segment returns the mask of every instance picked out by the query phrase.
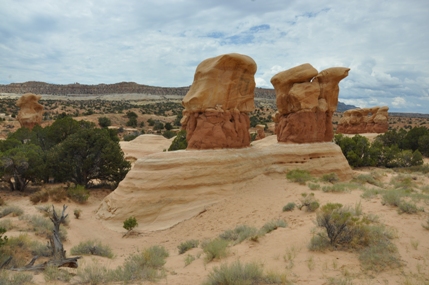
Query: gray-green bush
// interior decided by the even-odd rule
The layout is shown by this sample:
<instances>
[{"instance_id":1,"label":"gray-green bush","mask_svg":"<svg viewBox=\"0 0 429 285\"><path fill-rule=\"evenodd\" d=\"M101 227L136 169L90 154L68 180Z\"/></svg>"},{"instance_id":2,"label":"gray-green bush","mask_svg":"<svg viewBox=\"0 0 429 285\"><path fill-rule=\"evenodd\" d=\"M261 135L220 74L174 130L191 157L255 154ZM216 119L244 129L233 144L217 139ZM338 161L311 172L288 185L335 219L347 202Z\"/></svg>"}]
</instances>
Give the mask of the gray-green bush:
<instances>
[{"instance_id":1,"label":"gray-green bush","mask_svg":"<svg viewBox=\"0 0 429 285\"><path fill-rule=\"evenodd\" d=\"M113 253L110 247L102 244L100 240L90 240L82 242L81 242L77 245L73 247L72 246L71 253L73 255L95 255L109 258L113 258Z\"/></svg>"},{"instance_id":2,"label":"gray-green bush","mask_svg":"<svg viewBox=\"0 0 429 285\"><path fill-rule=\"evenodd\" d=\"M199 241L197 240L195 240L191 239L193 240L188 240L184 242L183 242L178 246L179 254L182 254L189 250L193 248L197 248L199 244Z\"/></svg>"}]
</instances>

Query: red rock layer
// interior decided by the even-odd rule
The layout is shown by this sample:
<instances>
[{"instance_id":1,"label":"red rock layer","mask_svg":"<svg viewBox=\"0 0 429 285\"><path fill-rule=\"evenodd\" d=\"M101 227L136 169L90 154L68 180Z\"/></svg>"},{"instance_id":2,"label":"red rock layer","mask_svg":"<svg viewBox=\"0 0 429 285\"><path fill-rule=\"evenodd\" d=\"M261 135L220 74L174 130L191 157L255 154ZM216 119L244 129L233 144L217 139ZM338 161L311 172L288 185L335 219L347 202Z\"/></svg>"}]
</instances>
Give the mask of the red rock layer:
<instances>
[{"instance_id":1,"label":"red rock layer","mask_svg":"<svg viewBox=\"0 0 429 285\"><path fill-rule=\"evenodd\" d=\"M276 125L275 131L279 142L292 143L303 143L326 142L332 141L333 131L331 122L332 114L329 112L324 112L319 110L315 112L306 112L292 113L280 116Z\"/></svg>"},{"instance_id":2,"label":"red rock layer","mask_svg":"<svg viewBox=\"0 0 429 285\"><path fill-rule=\"evenodd\" d=\"M182 128L186 130L187 134L188 149L209 149L232 148L241 148L250 146L250 137L249 132L250 124L250 120L247 113L242 113L237 110L232 111L226 110L212 110L210 109L203 112L189 113L185 114L186 120L182 122Z\"/></svg>"}]
</instances>

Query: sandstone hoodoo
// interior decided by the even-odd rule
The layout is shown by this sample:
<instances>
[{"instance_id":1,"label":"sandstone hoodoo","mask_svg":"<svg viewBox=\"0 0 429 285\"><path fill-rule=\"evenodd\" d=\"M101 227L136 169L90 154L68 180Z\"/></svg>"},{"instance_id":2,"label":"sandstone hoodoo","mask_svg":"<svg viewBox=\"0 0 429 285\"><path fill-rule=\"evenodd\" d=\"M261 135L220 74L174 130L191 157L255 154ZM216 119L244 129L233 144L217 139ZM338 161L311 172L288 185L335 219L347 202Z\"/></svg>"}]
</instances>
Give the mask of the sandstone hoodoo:
<instances>
[{"instance_id":1,"label":"sandstone hoodoo","mask_svg":"<svg viewBox=\"0 0 429 285\"><path fill-rule=\"evenodd\" d=\"M337 129L337 133L349 134L372 133L385 133L388 129L388 107L386 106L378 107L377 107L348 110L344 112L343 116L340 120Z\"/></svg>"},{"instance_id":2,"label":"sandstone hoodoo","mask_svg":"<svg viewBox=\"0 0 429 285\"><path fill-rule=\"evenodd\" d=\"M181 125L187 132L188 149L242 148L250 146L250 136L249 132L250 124L248 113L254 110L254 98L255 82L254 77L257 67L255 61L250 57L239 54L226 54L204 60L198 65L191 88L182 101L184 108Z\"/></svg>"},{"instance_id":3,"label":"sandstone hoodoo","mask_svg":"<svg viewBox=\"0 0 429 285\"><path fill-rule=\"evenodd\" d=\"M17 118L21 126L27 128L32 129L36 125L40 125L43 115L43 111L44 109L42 105L37 102L41 99L41 96L30 93L27 93L20 97L17 101L16 105L20 108Z\"/></svg>"},{"instance_id":4,"label":"sandstone hoodoo","mask_svg":"<svg viewBox=\"0 0 429 285\"><path fill-rule=\"evenodd\" d=\"M335 67L324 70L319 73L314 67L307 63L279 73L272 77L271 82L276 90L276 101L278 110L274 116L275 126L278 142L293 143L303 143L326 142L332 141L333 135L332 116L337 107L339 91L339 82L348 75L349 68L339 67Z\"/></svg>"}]
</instances>

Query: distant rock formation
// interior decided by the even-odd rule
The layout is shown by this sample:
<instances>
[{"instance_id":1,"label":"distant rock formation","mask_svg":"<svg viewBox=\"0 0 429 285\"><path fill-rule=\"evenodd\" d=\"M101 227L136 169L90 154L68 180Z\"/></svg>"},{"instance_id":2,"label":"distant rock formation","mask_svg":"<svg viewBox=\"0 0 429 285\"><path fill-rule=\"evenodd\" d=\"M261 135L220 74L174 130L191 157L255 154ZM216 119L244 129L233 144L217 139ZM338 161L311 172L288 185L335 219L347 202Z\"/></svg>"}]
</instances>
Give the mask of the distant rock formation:
<instances>
[{"instance_id":1,"label":"distant rock formation","mask_svg":"<svg viewBox=\"0 0 429 285\"><path fill-rule=\"evenodd\" d=\"M278 142L293 143L302 143L325 142L332 141L333 135L332 116L337 107L339 91L339 82L348 75L349 68L339 67L330 68L319 72L309 64L304 64L279 73L272 77L271 82L276 90L276 101L278 110L274 117L274 121L276 124L275 131L277 135Z\"/></svg>"},{"instance_id":2,"label":"distant rock formation","mask_svg":"<svg viewBox=\"0 0 429 285\"><path fill-rule=\"evenodd\" d=\"M255 141L258 140L262 139L266 137L264 129L265 129L265 125L259 124L255 126L256 130L256 134Z\"/></svg>"},{"instance_id":3,"label":"distant rock formation","mask_svg":"<svg viewBox=\"0 0 429 285\"><path fill-rule=\"evenodd\" d=\"M154 153L137 159L134 166L115 190L104 198L97 211L96 215L106 227L119 231L123 230L123 221L133 215L138 220L140 231L152 231L170 228L176 224L193 217L204 211L206 207L222 200L239 190L243 192L247 183L261 175L283 175L291 169L304 169L316 176L320 176L330 173L336 173L341 180L352 179L353 173L339 146L331 142L307 144L278 144L276 136L269 136L264 139L253 142L252 147L239 149L193 150Z\"/></svg>"},{"instance_id":4,"label":"distant rock formation","mask_svg":"<svg viewBox=\"0 0 429 285\"><path fill-rule=\"evenodd\" d=\"M341 118L337 127L337 133L349 134L372 133L385 133L388 129L388 107L384 106L380 107L376 106L371 108L354 109L345 111L342 118Z\"/></svg>"},{"instance_id":5,"label":"distant rock formation","mask_svg":"<svg viewBox=\"0 0 429 285\"><path fill-rule=\"evenodd\" d=\"M37 102L41 99L41 96L30 93L27 93L18 99L16 104L20 109L17 118L21 126L27 128L32 129L36 125L40 125L42 120L44 107Z\"/></svg>"},{"instance_id":6,"label":"distant rock formation","mask_svg":"<svg viewBox=\"0 0 429 285\"><path fill-rule=\"evenodd\" d=\"M249 132L250 124L248 113L254 110L254 92L255 86L254 75L257 69L256 64L252 58L239 54L226 54L204 60L199 64L196 70L193 83L189 91L183 99L182 104L185 108L181 122L182 128L186 130L187 134L188 149L202 149L237 148L250 146L250 136Z\"/></svg>"}]
</instances>

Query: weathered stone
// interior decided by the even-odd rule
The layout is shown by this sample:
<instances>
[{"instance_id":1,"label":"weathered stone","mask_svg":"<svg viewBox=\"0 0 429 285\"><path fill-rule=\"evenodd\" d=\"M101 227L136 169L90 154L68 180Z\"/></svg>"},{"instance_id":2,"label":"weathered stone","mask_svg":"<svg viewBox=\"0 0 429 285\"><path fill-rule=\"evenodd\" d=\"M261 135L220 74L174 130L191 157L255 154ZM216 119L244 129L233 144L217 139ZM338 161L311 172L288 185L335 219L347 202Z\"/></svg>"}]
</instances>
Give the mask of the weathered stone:
<instances>
[{"instance_id":1,"label":"weathered stone","mask_svg":"<svg viewBox=\"0 0 429 285\"><path fill-rule=\"evenodd\" d=\"M227 54L205 60L199 64L196 70L193 84L181 103L185 108L181 122L182 126L187 132L188 149L203 149L236 148L246 147L250 146L250 121L247 113L254 110L254 92L255 86L254 75L256 71L256 63L248 56L237 54Z\"/></svg>"},{"instance_id":2,"label":"weathered stone","mask_svg":"<svg viewBox=\"0 0 429 285\"><path fill-rule=\"evenodd\" d=\"M139 231L153 231L166 229L193 217L206 210L209 206L245 189L252 179L258 179L259 175L267 176L271 175L284 177L285 173L291 169L300 169L309 171L312 175L319 176L330 173L336 173L341 180L352 179L353 173L339 146L332 142L307 144L278 144L275 136L269 136L264 139L253 142L252 147L237 149L223 149L199 151L190 150L184 151L162 152L156 153L137 159L134 166L114 191L104 198L98 209L96 214L105 227L119 231L123 231L123 221L133 215L139 222Z\"/></svg>"},{"instance_id":3,"label":"weathered stone","mask_svg":"<svg viewBox=\"0 0 429 285\"><path fill-rule=\"evenodd\" d=\"M271 80L276 92L278 112L274 115L275 131L279 142L294 143L325 142L333 140L333 132L332 119L333 113L336 109L338 102L339 87L338 86L339 81L347 76L349 69L340 67L330 68L318 73L316 69L309 64L304 64L276 74Z\"/></svg>"},{"instance_id":4,"label":"weathered stone","mask_svg":"<svg viewBox=\"0 0 429 285\"><path fill-rule=\"evenodd\" d=\"M40 100L41 96L30 93L26 93L18 99L16 104L20 109L17 118L21 126L27 128L32 129L36 125L40 125L43 115L43 106L37 102Z\"/></svg>"},{"instance_id":5,"label":"weathered stone","mask_svg":"<svg viewBox=\"0 0 429 285\"><path fill-rule=\"evenodd\" d=\"M343 117L340 119L337 129L337 133L349 134L372 133L385 133L388 129L388 109L387 105L382 107L374 107L370 108L354 109L348 110L343 113Z\"/></svg>"},{"instance_id":6,"label":"weathered stone","mask_svg":"<svg viewBox=\"0 0 429 285\"><path fill-rule=\"evenodd\" d=\"M183 99L182 103L186 110L190 112L200 112L204 111L208 108L214 108L219 105L225 110L237 109L241 112L250 112L254 110L254 94L255 84L254 77L257 67L253 59L247 56L239 54L227 54L207 59L200 63L196 70L193 83L189 91Z\"/></svg>"}]
</instances>

